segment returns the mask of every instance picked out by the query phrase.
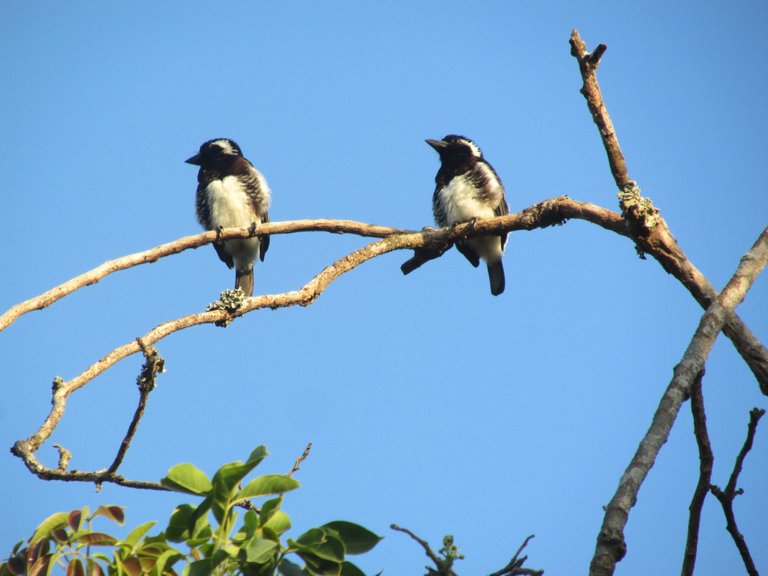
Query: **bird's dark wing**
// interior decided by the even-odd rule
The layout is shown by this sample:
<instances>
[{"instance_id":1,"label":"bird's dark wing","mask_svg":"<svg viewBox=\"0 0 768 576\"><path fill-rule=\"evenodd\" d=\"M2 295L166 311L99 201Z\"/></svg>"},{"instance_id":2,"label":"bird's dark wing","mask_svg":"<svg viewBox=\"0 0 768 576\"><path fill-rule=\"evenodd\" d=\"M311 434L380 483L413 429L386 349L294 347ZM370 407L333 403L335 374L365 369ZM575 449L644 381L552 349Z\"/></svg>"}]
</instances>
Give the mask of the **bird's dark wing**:
<instances>
[{"instance_id":1,"label":"bird's dark wing","mask_svg":"<svg viewBox=\"0 0 768 576\"><path fill-rule=\"evenodd\" d=\"M494 211L494 215L498 216L509 215L509 208L505 196L502 196L501 202ZM500 235L502 250L504 250L507 242L507 238L508 234L505 232Z\"/></svg>"},{"instance_id":2,"label":"bird's dark wing","mask_svg":"<svg viewBox=\"0 0 768 576\"><path fill-rule=\"evenodd\" d=\"M231 255L226 252L225 247L223 242L214 242L213 246L217 253L221 261L225 263L229 269L232 269L234 265L234 261Z\"/></svg>"},{"instance_id":3,"label":"bird's dark wing","mask_svg":"<svg viewBox=\"0 0 768 576\"><path fill-rule=\"evenodd\" d=\"M458 251L471 263L473 267L478 267L480 262L479 255L467 244L458 241L455 245Z\"/></svg>"},{"instance_id":4,"label":"bird's dark wing","mask_svg":"<svg viewBox=\"0 0 768 576\"><path fill-rule=\"evenodd\" d=\"M261 261L264 261L265 255L269 247L270 241L270 236L266 235L261 237L260 244L260 252L259 256ZM262 223L266 223L270 221L268 212L265 211Z\"/></svg>"}]
</instances>

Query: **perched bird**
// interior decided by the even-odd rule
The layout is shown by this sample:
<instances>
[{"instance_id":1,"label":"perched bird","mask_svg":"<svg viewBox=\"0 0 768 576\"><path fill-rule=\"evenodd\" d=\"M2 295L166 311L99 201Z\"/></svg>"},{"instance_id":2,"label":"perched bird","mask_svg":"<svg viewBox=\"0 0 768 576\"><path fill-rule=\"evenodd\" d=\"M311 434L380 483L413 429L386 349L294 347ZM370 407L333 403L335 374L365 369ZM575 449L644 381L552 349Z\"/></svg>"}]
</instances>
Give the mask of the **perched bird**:
<instances>
[{"instance_id":1,"label":"perched bird","mask_svg":"<svg viewBox=\"0 0 768 576\"><path fill-rule=\"evenodd\" d=\"M483 218L489 218L508 214L509 210L502 182L491 165L485 160L479 147L470 139L455 135L449 135L440 140L426 139L427 143L439 153L441 166L435 178L436 186L433 196L433 212L437 224L442 227ZM478 236L456 244L457 248L475 268L483 258L487 265L492 295L500 295L505 290L505 280L502 258L507 239L507 233L496 236Z\"/></svg>"},{"instance_id":2,"label":"perched bird","mask_svg":"<svg viewBox=\"0 0 768 576\"><path fill-rule=\"evenodd\" d=\"M268 209L270 204L271 194L265 178L242 154L240 147L232 140L220 138L211 140L202 144L197 154L186 160L188 164L199 165L196 205L197 218L204 229L215 230L220 228L257 226L269 220ZM219 257L230 269L234 267L236 271L235 289L240 288L248 297L252 296L254 283L253 268L257 254L263 262L269 244L269 236L214 242L214 247Z\"/></svg>"}]
</instances>

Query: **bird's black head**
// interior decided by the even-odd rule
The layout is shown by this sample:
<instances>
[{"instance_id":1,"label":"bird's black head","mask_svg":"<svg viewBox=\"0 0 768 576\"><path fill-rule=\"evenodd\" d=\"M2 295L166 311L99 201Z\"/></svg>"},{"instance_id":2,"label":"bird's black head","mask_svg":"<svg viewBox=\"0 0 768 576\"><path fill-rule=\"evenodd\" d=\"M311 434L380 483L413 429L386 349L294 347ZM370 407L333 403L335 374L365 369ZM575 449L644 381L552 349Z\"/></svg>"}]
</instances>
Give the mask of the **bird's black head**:
<instances>
[{"instance_id":1,"label":"bird's black head","mask_svg":"<svg viewBox=\"0 0 768 576\"><path fill-rule=\"evenodd\" d=\"M431 147L437 151L443 164L456 168L473 166L477 161L483 158L480 148L471 140L465 137L451 134L446 136L441 140L426 139L426 141Z\"/></svg>"},{"instance_id":2,"label":"bird's black head","mask_svg":"<svg viewBox=\"0 0 768 576\"><path fill-rule=\"evenodd\" d=\"M233 140L221 138L206 141L201 146L198 153L185 161L187 163L200 166L214 164L224 161L231 160L238 157L242 157L242 152L239 146Z\"/></svg>"}]
</instances>

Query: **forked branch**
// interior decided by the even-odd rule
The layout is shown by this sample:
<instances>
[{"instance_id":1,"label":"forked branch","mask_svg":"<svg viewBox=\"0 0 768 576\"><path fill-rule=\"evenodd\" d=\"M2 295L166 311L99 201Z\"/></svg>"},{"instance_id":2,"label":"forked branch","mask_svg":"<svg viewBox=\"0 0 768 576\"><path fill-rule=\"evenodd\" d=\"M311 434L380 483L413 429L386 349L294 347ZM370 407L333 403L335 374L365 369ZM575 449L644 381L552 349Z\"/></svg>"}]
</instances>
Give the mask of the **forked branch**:
<instances>
[{"instance_id":1,"label":"forked branch","mask_svg":"<svg viewBox=\"0 0 768 576\"><path fill-rule=\"evenodd\" d=\"M116 348L69 381L55 380L53 388L51 410L39 429L27 439L16 441L12 452L22 458L30 471L46 480L109 482L161 490L155 483L134 482L115 474L115 470L86 472L45 467L34 454L51 435L63 417L69 396L124 358L142 351L142 346L151 346L174 332L202 324L226 325L241 316L259 309L311 305L335 279L373 258L395 250L412 249L431 255L436 249L472 235L492 234L503 231L528 230L550 226L571 218L585 219L617 233L623 233L623 221L620 215L592 204L577 202L566 197L560 197L542 202L520 213L444 229L412 232L345 221L305 221L269 224L259 228L256 233L287 233L296 229L359 233L365 236L386 236L350 253L325 268L298 290L276 295L262 295L246 299L236 308L224 306L192 314L162 323L141 337ZM80 276L77 284L82 287L113 272L216 240L216 233L210 232L193 237L187 237L151 250L117 259ZM245 237L254 232L247 229L232 229L223 231L222 237ZM65 283L66 289L48 291L60 298L74 290L70 283ZM32 310L47 295L29 301ZM118 464L126 450L120 450Z\"/></svg>"},{"instance_id":2,"label":"forked branch","mask_svg":"<svg viewBox=\"0 0 768 576\"><path fill-rule=\"evenodd\" d=\"M717 291L688 259L677 243L667 224L649 199L641 196L637 184L630 178L615 130L602 97L596 75L596 69L607 46L601 44L592 54L588 51L577 30L573 30L570 40L572 54L578 61L583 83L581 90L598 129L619 194L621 210L626 219L630 235L641 255L649 254L655 258L666 271L682 283L704 309L708 308L717 296ZM732 342L755 376L763 394L768 395L768 352L759 340L734 312L728 312L726 324L723 331Z\"/></svg>"},{"instance_id":3,"label":"forked branch","mask_svg":"<svg viewBox=\"0 0 768 576\"><path fill-rule=\"evenodd\" d=\"M733 503L737 495L743 493L742 489L737 489L738 478L741 472L746 457L752 447L758 423L765 413L764 409L753 408L750 412L750 418L746 440L736 459L729 481L724 490L714 485L709 486L711 491L721 504L726 520L726 529L730 534L740 554L748 574L752 576L758 576L758 572L751 555L745 539L738 528L733 507Z\"/></svg>"}]
</instances>

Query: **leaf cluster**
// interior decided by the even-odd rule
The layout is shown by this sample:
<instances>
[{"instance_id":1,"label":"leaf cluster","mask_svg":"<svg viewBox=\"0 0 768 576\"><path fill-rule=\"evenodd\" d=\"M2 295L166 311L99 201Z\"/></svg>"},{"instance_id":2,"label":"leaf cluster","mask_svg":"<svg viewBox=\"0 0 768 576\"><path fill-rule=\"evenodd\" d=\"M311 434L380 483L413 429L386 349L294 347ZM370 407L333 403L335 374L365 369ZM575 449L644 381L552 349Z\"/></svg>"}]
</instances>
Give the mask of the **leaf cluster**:
<instances>
[{"instance_id":1,"label":"leaf cluster","mask_svg":"<svg viewBox=\"0 0 768 576\"><path fill-rule=\"evenodd\" d=\"M92 527L94 519L101 517L122 525L124 521L124 508L117 506L101 506L90 515L88 508L53 514L41 523L27 542L18 542L7 561L0 564L0 576L51 574L57 566L65 569L67 576L142 576L201 576L209 574L255 576L365 576L359 568L347 560L347 556L369 552L382 538L357 524L345 521L335 521L307 531L297 538L282 540L291 526L290 518L281 509L284 493L298 488L300 483L286 475L268 474L254 478L243 485L244 478L267 456L266 447L258 446L245 461L230 462L219 468L211 479L194 465L186 463L172 467L161 483L170 490L201 497L202 501L197 506L186 503L175 507L165 530L154 536L147 535L157 522L148 522L133 529L126 538L120 539ZM256 498L266 498L258 508L251 501Z\"/></svg>"}]
</instances>

